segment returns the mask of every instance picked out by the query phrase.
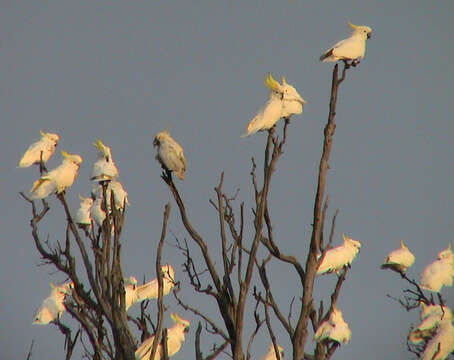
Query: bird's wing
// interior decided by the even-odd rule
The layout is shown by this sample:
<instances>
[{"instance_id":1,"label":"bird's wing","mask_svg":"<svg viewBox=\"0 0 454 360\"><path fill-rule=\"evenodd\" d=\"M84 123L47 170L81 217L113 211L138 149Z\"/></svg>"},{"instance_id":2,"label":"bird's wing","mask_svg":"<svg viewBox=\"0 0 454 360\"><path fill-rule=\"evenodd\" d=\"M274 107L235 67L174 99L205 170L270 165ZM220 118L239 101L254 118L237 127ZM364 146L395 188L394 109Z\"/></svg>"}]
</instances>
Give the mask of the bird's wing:
<instances>
[{"instance_id":1,"label":"bird's wing","mask_svg":"<svg viewBox=\"0 0 454 360\"><path fill-rule=\"evenodd\" d=\"M153 280L147 283L137 287L136 292L136 298L138 302L143 301L149 299L156 299L158 296L158 281L157 279L153 279Z\"/></svg>"}]
</instances>

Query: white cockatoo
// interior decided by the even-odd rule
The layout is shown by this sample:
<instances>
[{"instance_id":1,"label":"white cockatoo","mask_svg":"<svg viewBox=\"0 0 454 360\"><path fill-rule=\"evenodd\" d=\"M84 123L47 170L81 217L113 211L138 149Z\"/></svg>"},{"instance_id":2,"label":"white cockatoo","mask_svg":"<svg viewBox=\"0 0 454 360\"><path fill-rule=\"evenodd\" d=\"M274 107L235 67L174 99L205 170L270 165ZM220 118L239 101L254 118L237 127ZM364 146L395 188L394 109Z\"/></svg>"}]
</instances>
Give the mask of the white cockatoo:
<instances>
[{"instance_id":1,"label":"white cockatoo","mask_svg":"<svg viewBox=\"0 0 454 360\"><path fill-rule=\"evenodd\" d=\"M445 315L440 321L434 335L427 343L421 356L421 360L444 360L448 358L448 357L454 349L454 328L452 322L453 319L451 311L450 313Z\"/></svg>"},{"instance_id":2,"label":"white cockatoo","mask_svg":"<svg viewBox=\"0 0 454 360\"><path fill-rule=\"evenodd\" d=\"M343 240L343 244L333 248L327 250L323 258L319 259L319 263L317 269L317 275L322 274L329 273L334 271L337 273L344 267L350 265L353 260L356 256L361 246L360 242L352 239L342 234Z\"/></svg>"},{"instance_id":3,"label":"white cockatoo","mask_svg":"<svg viewBox=\"0 0 454 360\"><path fill-rule=\"evenodd\" d=\"M45 325L60 318L60 317L65 310L64 301L66 295L70 293L70 289L73 288L73 281L68 281L58 286L54 285L52 282L50 283L51 291L49 296L45 299L40 307L35 314L33 324Z\"/></svg>"},{"instance_id":4,"label":"white cockatoo","mask_svg":"<svg viewBox=\"0 0 454 360\"><path fill-rule=\"evenodd\" d=\"M80 206L74 218L75 223L80 227L88 229L91 225L91 222L90 209L93 203L93 199L90 197L83 197L83 196L79 194L80 204Z\"/></svg>"},{"instance_id":5,"label":"white cockatoo","mask_svg":"<svg viewBox=\"0 0 454 360\"><path fill-rule=\"evenodd\" d=\"M174 326L169 328L167 332L167 342L168 356L170 357L177 353L180 350L182 343L185 339L185 334L189 329L190 322L182 318L178 315L173 312L170 316L174 322ZM150 359L154 336L152 336L141 343L135 352L135 358L138 360L160 360L162 351L161 344L158 345L156 353L154 359Z\"/></svg>"},{"instance_id":6,"label":"white cockatoo","mask_svg":"<svg viewBox=\"0 0 454 360\"><path fill-rule=\"evenodd\" d=\"M40 164L42 157L42 162L45 164L53 154L59 140L59 135L52 133L46 133L42 130L40 131L41 139L34 143L29 146L22 157L18 162L18 167L24 168L30 166L34 164Z\"/></svg>"},{"instance_id":7,"label":"white cockatoo","mask_svg":"<svg viewBox=\"0 0 454 360\"><path fill-rule=\"evenodd\" d=\"M165 167L168 171L173 172L180 180L184 180L184 173L186 169L186 161L184 156L182 148L170 135L167 129L163 131L158 133L154 138L153 145L158 147L158 153L156 157L163 167Z\"/></svg>"},{"instance_id":8,"label":"white cockatoo","mask_svg":"<svg viewBox=\"0 0 454 360\"><path fill-rule=\"evenodd\" d=\"M267 101L249 123L242 137L247 137L259 131L267 130L273 127L279 119L302 113L303 106L306 102L299 94L293 86L287 83L285 77L282 77L282 84L279 84L272 76L270 72L265 76L264 85L270 90L269 97Z\"/></svg>"},{"instance_id":9,"label":"white cockatoo","mask_svg":"<svg viewBox=\"0 0 454 360\"><path fill-rule=\"evenodd\" d=\"M91 205L90 210L90 215L94 222L98 227L102 227L102 225L106 217L106 214L102 207L103 205L103 200L102 198L98 198L93 201L92 207Z\"/></svg>"},{"instance_id":10,"label":"white cockatoo","mask_svg":"<svg viewBox=\"0 0 454 360\"><path fill-rule=\"evenodd\" d=\"M454 270L454 255L451 249L450 243L447 248L439 252L437 260L433 261L433 262L426 266L421 275L420 287L427 290L440 293L442 286L452 286L453 282Z\"/></svg>"},{"instance_id":11,"label":"white cockatoo","mask_svg":"<svg viewBox=\"0 0 454 360\"><path fill-rule=\"evenodd\" d=\"M446 306L436 305L428 305L421 301L420 304L420 315L421 321L418 326L411 331L408 337L411 342L415 344L421 343L423 341L432 337L441 321L448 319L452 319L452 314L451 309Z\"/></svg>"},{"instance_id":12,"label":"white cockatoo","mask_svg":"<svg viewBox=\"0 0 454 360\"><path fill-rule=\"evenodd\" d=\"M60 193L72 185L77 175L78 170L83 159L78 155L72 155L62 150L61 153L63 160L61 164L51 171L41 176L39 179L35 181L30 191L32 199L42 199L54 192Z\"/></svg>"},{"instance_id":13,"label":"white cockatoo","mask_svg":"<svg viewBox=\"0 0 454 360\"><path fill-rule=\"evenodd\" d=\"M130 278L124 280L124 284L126 296L125 295L126 301L126 310L135 303L158 298L158 279L156 278L142 285L137 285L137 281L135 277L131 276ZM170 264L167 264L160 267L163 275L163 296L168 295L170 291L173 287L175 283L174 276L174 270Z\"/></svg>"},{"instance_id":14,"label":"white cockatoo","mask_svg":"<svg viewBox=\"0 0 454 360\"><path fill-rule=\"evenodd\" d=\"M357 62L364 57L366 46L366 39L370 38L372 30L369 26L359 26L348 22L348 24L353 30L353 31L350 37L346 39L340 41L320 56L320 61L327 62L335 62L339 60L344 60L346 61L351 60Z\"/></svg>"},{"instance_id":15,"label":"white cockatoo","mask_svg":"<svg viewBox=\"0 0 454 360\"><path fill-rule=\"evenodd\" d=\"M128 198L128 194L124 189L122 185L119 181L115 180L114 180L109 183L109 184L107 188L107 192L110 194L112 191L114 195L114 200L115 208L118 210L123 210L124 206L126 205L130 205Z\"/></svg>"},{"instance_id":16,"label":"white cockatoo","mask_svg":"<svg viewBox=\"0 0 454 360\"><path fill-rule=\"evenodd\" d=\"M96 161L93 166L91 180L98 181L103 181L112 180L118 177L119 173L113 160L110 147L109 147L102 143L102 141L97 138L93 144L98 151L98 156Z\"/></svg>"},{"instance_id":17,"label":"white cockatoo","mask_svg":"<svg viewBox=\"0 0 454 360\"><path fill-rule=\"evenodd\" d=\"M348 324L343 319L341 311L337 309L334 304L328 319L322 322L317 329L314 336L314 341L320 342L326 339L329 339L338 343L346 343L350 340L351 334Z\"/></svg>"},{"instance_id":18,"label":"white cockatoo","mask_svg":"<svg viewBox=\"0 0 454 360\"><path fill-rule=\"evenodd\" d=\"M390 252L385 259L381 267L383 269L390 269L399 273L404 274L406 271L406 269L412 266L415 260L414 256L401 239L400 247Z\"/></svg>"},{"instance_id":19,"label":"white cockatoo","mask_svg":"<svg viewBox=\"0 0 454 360\"><path fill-rule=\"evenodd\" d=\"M260 360L277 360L275 349L273 343L271 343L268 349L268 350L267 354L261 357ZM284 352L282 347L278 345L277 345L281 360L284 358Z\"/></svg>"}]
</instances>

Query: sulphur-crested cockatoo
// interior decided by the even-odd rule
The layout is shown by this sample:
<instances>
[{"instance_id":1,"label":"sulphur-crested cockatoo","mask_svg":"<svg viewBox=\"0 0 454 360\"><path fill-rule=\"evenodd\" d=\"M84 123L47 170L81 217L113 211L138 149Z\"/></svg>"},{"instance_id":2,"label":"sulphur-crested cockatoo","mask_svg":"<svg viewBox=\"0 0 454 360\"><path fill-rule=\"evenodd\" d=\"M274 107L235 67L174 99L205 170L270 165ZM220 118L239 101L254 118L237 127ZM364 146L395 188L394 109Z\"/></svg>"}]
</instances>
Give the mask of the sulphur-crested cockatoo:
<instances>
[{"instance_id":1,"label":"sulphur-crested cockatoo","mask_svg":"<svg viewBox=\"0 0 454 360\"><path fill-rule=\"evenodd\" d=\"M433 305L428 305L423 302L420 302L420 315L421 321L418 326L411 331L408 337L411 342L415 344L421 343L424 340L432 337L441 321L452 318L452 314L451 309L446 306L442 306L437 304Z\"/></svg>"},{"instance_id":2,"label":"sulphur-crested cockatoo","mask_svg":"<svg viewBox=\"0 0 454 360\"><path fill-rule=\"evenodd\" d=\"M156 157L163 167L169 171L174 173L180 180L184 180L184 173L186 169L186 161L184 156L182 148L170 135L167 129L163 131L158 133L153 141L153 145L158 147L158 153Z\"/></svg>"},{"instance_id":3,"label":"sulphur-crested cockatoo","mask_svg":"<svg viewBox=\"0 0 454 360\"><path fill-rule=\"evenodd\" d=\"M102 141L97 138L93 144L98 151L97 159L93 166L91 180L97 181L101 181L112 180L118 177L119 173L114 162L112 158L111 151L109 147L102 143Z\"/></svg>"},{"instance_id":4,"label":"sulphur-crested cockatoo","mask_svg":"<svg viewBox=\"0 0 454 360\"><path fill-rule=\"evenodd\" d=\"M372 30L369 26L359 26L348 22L348 24L353 30L353 31L350 37L341 41L337 43L332 47L320 56L320 61L327 62L335 62L339 60L344 60L346 61L351 60L356 63L364 57L366 45L366 39L370 38Z\"/></svg>"},{"instance_id":5,"label":"sulphur-crested cockatoo","mask_svg":"<svg viewBox=\"0 0 454 360\"><path fill-rule=\"evenodd\" d=\"M448 286L452 286L453 282L454 270L454 255L449 244L447 248L439 252L438 259L434 261L430 264L426 266L421 275L420 287L427 290L435 292L440 292L443 285Z\"/></svg>"},{"instance_id":6,"label":"sulphur-crested cockatoo","mask_svg":"<svg viewBox=\"0 0 454 360\"><path fill-rule=\"evenodd\" d=\"M18 162L18 166L23 168L28 167L34 164L40 164L41 158L44 164L47 162L54 152L56 147L59 140L59 135L52 133L46 133L41 130L40 132L41 136L40 140L30 145L22 157Z\"/></svg>"},{"instance_id":7,"label":"sulphur-crested cockatoo","mask_svg":"<svg viewBox=\"0 0 454 360\"><path fill-rule=\"evenodd\" d=\"M124 280L124 284L126 296L126 310L135 303L140 302L151 299L158 299L158 282L157 278L154 279L142 285L137 285L137 281L135 277L131 276L130 278ZM163 266L162 265L161 269L163 276L163 296L167 295L170 291L174 285L174 271L171 265L167 264Z\"/></svg>"},{"instance_id":8,"label":"sulphur-crested cockatoo","mask_svg":"<svg viewBox=\"0 0 454 360\"><path fill-rule=\"evenodd\" d=\"M90 197L84 197L79 194L80 204L80 206L78 210L75 215L74 220L76 224L80 227L88 229L91 226L91 222L90 209L93 203L93 199Z\"/></svg>"},{"instance_id":9,"label":"sulphur-crested cockatoo","mask_svg":"<svg viewBox=\"0 0 454 360\"><path fill-rule=\"evenodd\" d=\"M444 360L448 358L448 357L454 349L454 328L452 324L453 317L451 313L447 314L449 315L444 316L442 320L440 321L433 337L428 341L422 354L420 358L423 360Z\"/></svg>"},{"instance_id":10,"label":"sulphur-crested cockatoo","mask_svg":"<svg viewBox=\"0 0 454 360\"><path fill-rule=\"evenodd\" d=\"M33 324L45 325L60 318L60 317L65 310L64 301L66 295L70 293L70 289L74 287L72 281L68 281L58 286L54 285L52 282L50 283L51 291L49 296L45 299L40 307L35 314Z\"/></svg>"},{"instance_id":11,"label":"sulphur-crested cockatoo","mask_svg":"<svg viewBox=\"0 0 454 360\"><path fill-rule=\"evenodd\" d=\"M261 357L260 360L277 360L277 359L274 346L273 343L271 343L268 349L268 350L267 354ZM282 347L278 345L277 345L281 360L284 358L284 352Z\"/></svg>"},{"instance_id":12,"label":"sulphur-crested cockatoo","mask_svg":"<svg viewBox=\"0 0 454 360\"><path fill-rule=\"evenodd\" d=\"M320 342L326 339L329 339L338 343L346 343L350 340L351 332L347 323L343 319L341 311L337 309L335 305L333 305L330 315L328 320L323 321L318 327L314 336L314 341Z\"/></svg>"},{"instance_id":13,"label":"sulphur-crested cockatoo","mask_svg":"<svg viewBox=\"0 0 454 360\"><path fill-rule=\"evenodd\" d=\"M170 357L177 353L180 350L182 343L185 339L185 334L189 329L190 322L182 318L176 314L172 313L170 316L174 322L174 326L168 329L167 334L167 342L168 356ZM158 345L156 353L154 359L150 359L154 336L147 339L139 346L135 352L135 356L137 360L160 360L162 351L161 344Z\"/></svg>"},{"instance_id":14,"label":"sulphur-crested cockatoo","mask_svg":"<svg viewBox=\"0 0 454 360\"><path fill-rule=\"evenodd\" d=\"M327 250L323 258L318 260L320 261L317 268L317 274L321 274L328 273L335 271L337 273L344 267L350 265L353 260L356 256L361 246L360 242L352 239L342 234L343 240L343 244L333 248Z\"/></svg>"},{"instance_id":15,"label":"sulphur-crested cockatoo","mask_svg":"<svg viewBox=\"0 0 454 360\"><path fill-rule=\"evenodd\" d=\"M398 272L402 274L405 273L407 268L411 267L415 260L415 257L404 243L402 240L400 243L400 247L390 252L385 259L381 267L383 269L390 269L394 271Z\"/></svg>"},{"instance_id":16,"label":"sulphur-crested cockatoo","mask_svg":"<svg viewBox=\"0 0 454 360\"><path fill-rule=\"evenodd\" d=\"M268 73L265 78L264 82L266 87L270 90L269 97L267 101L249 123L242 137L247 137L259 131L267 130L273 127L277 122L281 118L289 117L294 114L302 114L303 106L306 102L299 94L293 86L287 83L285 77L282 77L282 84L280 84L272 77L271 73Z\"/></svg>"},{"instance_id":17,"label":"sulphur-crested cockatoo","mask_svg":"<svg viewBox=\"0 0 454 360\"><path fill-rule=\"evenodd\" d=\"M82 162L82 158L78 155L72 155L62 150L61 153L63 160L61 164L53 170L43 175L37 180L34 183L30 191L32 199L42 199L54 192L60 193L72 185L76 177L79 167Z\"/></svg>"},{"instance_id":18,"label":"sulphur-crested cockatoo","mask_svg":"<svg viewBox=\"0 0 454 360\"><path fill-rule=\"evenodd\" d=\"M106 217L106 213L103 209L103 200L102 198L98 198L93 201L92 207L91 205L90 210L90 215L93 220L98 227L102 227L102 225Z\"/></svg>"},{"instance_id":19,"label":"sulphur-crested cockatoo","mask_svg":"<svg viewBox=\"0 0 454 360\"><path fill-rule=\"evenodd\" d=\"M118 210L123 210L124 206L126 205L130 205L128 198L128 194L124 189L122 185L119 181L114 180L109 183L107 190L109 193L109 195L112 191L114 195L114 200L115 208Z\"/></svg>"}]
</instances>

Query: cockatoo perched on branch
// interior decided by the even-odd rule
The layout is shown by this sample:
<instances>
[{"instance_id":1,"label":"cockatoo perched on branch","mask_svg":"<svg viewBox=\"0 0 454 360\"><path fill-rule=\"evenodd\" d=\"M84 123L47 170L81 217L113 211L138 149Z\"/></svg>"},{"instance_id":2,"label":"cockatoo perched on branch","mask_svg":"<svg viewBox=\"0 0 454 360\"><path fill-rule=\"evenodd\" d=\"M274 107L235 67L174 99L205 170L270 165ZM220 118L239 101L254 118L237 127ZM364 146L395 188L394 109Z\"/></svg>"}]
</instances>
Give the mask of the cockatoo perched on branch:
<instances>
[{"instance_id":1,"label":"cockatoo perched on branch","mask_svg":"<svg viewBox=\"0 0 454 360\"><path fill-rule=\"evenodd\" d=\"M98 156L96 161L93 166L91 180L97 181L101 181L112 180L118 177L119 173L114 162L112 158L111 151L109 147L102 143L102 141L97 138L93 144L97 148L98 152Z\"/></svg>"},{"instance_id":2,"label":"cockatoo perched on branch","mask_svg":"<svg viewBox=\"0 0 454 360\"><path fill-rule=\"evenodd\" d=\"M347 323L343 319L341 311L337 309L335 305L333 305L330 315L328 320L323 321L318 327L314 336L314 341L320 342L326 339L329 339L338 343L346 343L350 340L351 332Z\"/></svg>"},{"instance_id":3,"label":"cockatoo perched on branch","mask_svg":"<svg viewBox=\"0 0 454 360\"><path fill-rule=\"evenodd\" d=\"M426 266L421 275L420 287L427 290L435 292L440 292L443 285L448 286L452 286L453 282L454 270L454 255L451 249L450 243L447 248L443 250L438 253L438 259L434 261L430 264Z\"/></svg>"},{"instance_id":4,"label":"cockatoo perched on branch","mask_svg":"<svg viewBox=\"0 0 454 360\"><path fill-rule=\"evenodd\" d=\"M344 61L352 60L355 66L364 56L366 47L366 39L370 38L372 30L369 26L359 26L348 22L348 24L353 30L353 31L350 37L341 41L337 43L323 54L320 57L320 61L327 62L335 62L339 60L346 60Z\"/></svg>"},{"instance_id":5,"label":"cockatoo perched on branch","mask_svg":"<svg viewBox=\"0 0 454 360\"><path fill-rule=\"evenodd\" d=\"M427 343L421 357L422 360L444 360L448 358L448 357L454 349L454 328L452 324L453 319L451 311L450 311L444 315L440 321L434 335Z\"/></svg>"},{"instance_id":6,"label":"cockatoo perched on branch","mask_svg":"<svg viewBox=\"0 0 454 360\"><path fill-rule=\"evenodd\" d=\"M268 349L268 350L267 354L260 358L260 360L275 360L277 359L273 343L271 343ZM284 358L284 352L282 347L278 345L277 345L281 360Z\"/></svg>"},{"instance_id":7,"label":"cockatoo perched on branch","mask_svg":"<svg viewBox=\"0 0 454 360\"><path fill-rule=\"evenodd\" d=\"M421 321L419 325L410 332L408 338L413 344L418 344L425 340L431 338L435 334L436 330L439 325L441 321L452 319L452 314L451 310L447 306L435 305L428 305L423 302L420 302L420 315Z\"/></svg>"},{"instance_id":8,"label":"cockatoo perched on branch","mask_svg":"<svg viewBox=\"0 0 454 360\"><path fill-rule=\"evenodd\" d=\"M383 264L381 266L382 269L390 269L399 273L404 274L406 271L406 269L412 266L415 260L414 256L409 249L405 245L403 241L400 242L400 247L390 252L385 259Z\"/></svg>"},{"instance_id":9,"label":"cockatoo perched on branch","mask_svg":"<svg viewBox=\"0 0 454 360\"><path fill-rule=\"evenodd\" d=\"M182 147L170 136L168 130L164 130L156 135L154 140L153 145L158 147L158 153L156 157L163 167L169 171L174 173L180 180L184 180L184 173L186 169L186 161L184 156Z\"/></svg>"},{"instance_id":10,"label":"cockatoo perched on branch","mask_svg":"<svg viewBox=\"0 0 454 360\"><path fill-rule=\"evenodd\" d=\"M93 199L90 197L84 197L79 194L79 199L81 200L79 209L78 210L74 218L75 223L80 227L87 229L91 227L91 222L90 209L93 203Z\"/></svg>"},{"instance_id":11,"label":"cockatoo perched on branch","mask_svg":"<svg viewBox=\"0 0 454 360\"><path fill-rule=\"evenodd\" d=\"M43 175L37 180L34 183L30 191L32 199L42 199L54 192L60 193L72 185L77 175L79 167L82 162L82 158L78 155L72 155L62 150L61 153L63 160L59 166L53 170Z\"/></svg>"},{"instance_id":12,"label":"cockatoo perched on branch","mask_svg":"<svg viewBox=\"0 0 454 360\"><path fill-rule=\"evenodd\" d=\"M60 317L65 310L64 301L66 295L70 293L70 291L74 286L72 281L69 281L57 286L50 282L51 291L49 296L45 299L40 307L37 312L34 318L33 324L45 325L60 318Z\"/></svg>"},{"instance_id":13,"label":"cockatoo perched on branch","mask_svg":"<svg viewBox=\"0 0 454 360\"><path fill-rule=\"evenodd\" d=\"M167 342L168 356L170 357L177 353L180 350L182 343L185 339L185 334L189 329L190 322L182 318L173 312L170 316L174 322L174 326L168 329L167 334ZM154 359L150 359L154 336L147 339L139 346L135 352L135 356L137 360L160 360L161 358L162 349L161 344L158 345L156 353Z\"/></svg>"},{"instance_id":14,"label":"cockatoo perched on branch","mask_svg":"<svg viewBox=\"0 0 454 360\"><path fill-rule=\"evenodd\" d=\"M242 137L247 137L259 131L267 130L273 127L280 118L287 118L295 114L301 114L303 110L303 106L306 102L299 94L293 86L287 83L285 77L282 77L282 84L280 84L272 77L271 73L268 73L264 81L265 85L270 91L268 100L249 123Z\"/></svg>"},{"instance_id":15,"label":"cockatoo perched on branch","mask_svg":"<svg viewBox=\"0 0 454 360\"><path fill-rule=\"evenodd\" d=\"M319 259L319 263L317 269L317 275L321 274L328 273L335 271L337 273L344 267L350 265L353 260L356 256L361 246L360 242L352 239L342 234L343 240L343 244L328 250L326 252L322 259Z\"/></svg>"},{"instance_id":16,"label":"cockatoo perched on branch","mask_svg":"<svg viewBox=\"0 0 454 360\"><path fill-rule=\"evenodd\" d=\"M151 299L158 299L158 279L156 278L142 285L137 286L137 281L134 276L131 276L127 282L125 279L126 305L126 310L135 303L140 302ZM170 264L166 264L161 267L161 270L163 274L163 296L167 295L173 287L175 282L174 277L174 270Z\"/></svg>"},{"instance_id":17,"label":"cockatoo perched on branch","mask_svg":"<svg viewBox=\"0 0 454 360\"><path fill-rule=\"evenodd\" d=\"M18 167L24 168L30 166L34 164L40 164L42 156L42 162L45 164L53 154L59 140L59 135L51 133L46 133L41 130L40 132L41 136L40 140L30 145L18 163Z\"/></svg>"}]
</instances>

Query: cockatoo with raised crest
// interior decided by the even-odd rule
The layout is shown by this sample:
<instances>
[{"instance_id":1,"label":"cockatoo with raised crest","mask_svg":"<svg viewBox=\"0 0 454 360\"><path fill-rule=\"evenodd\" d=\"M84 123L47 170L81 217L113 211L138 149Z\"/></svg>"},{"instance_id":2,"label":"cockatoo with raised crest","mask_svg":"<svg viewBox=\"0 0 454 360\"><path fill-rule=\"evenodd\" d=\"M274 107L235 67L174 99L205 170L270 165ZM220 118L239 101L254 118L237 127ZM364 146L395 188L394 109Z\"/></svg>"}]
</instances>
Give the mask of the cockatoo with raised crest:
<instances>
[{"instance_id":1,"label":"cockatoo with raised crest","mask_svg":"<svg viewBox=\"0 0 454 360\"><path fill-rule=\"evenodd\" d=\"M447 248L439 252L435 261L426 266L421 275L420 287L427 290L440 293L442 286L452 286L453 282L454 272L454 255L451 249L450 243Z\"/></svg>"},{"instance_id":2,"label":"cockatoo with raised crest","mask_svg":"<svg viewBox=\"0 0 454 360\"><path fill-rule=\"evenodd\" d=\"M186 161L184 156L182 148L170 135L167 129L163 131L158 133L155 137L153 143L158 149L158 153L156 157L163 167L169 171L174 173L180 180L184 180L184 173L186 169Z\"/></svg>"},{"instance_id":3,"label":"cockatoo with raised crest","mask_svg":"<svg viewBox=\"0 0 454 360\"><path fill-rule=\"evenodd\" d=\"M366 39L370 38L372 30L369 26L361 26L355 25L350 22L347 23L353 31L350 37L340 41L320 56L320 61L327 62L335 62L339 60L350 61L350 59L355 66L364 56L366 47Z\"/></svg>"},{"instance_id":4,"label":"cockatoo with raised crest","mask_svg":"<svg viewBox=\"0 0 454 360\"><path fill-rule=\"evenodd\" d=\"M185 339L185 334L189 329L190 322L182 318L178 315L173 312L170 316L174 322L174 326L169 328L167 332L167 342L168 356L170 357L177 353L180 350L182 343ZM135 358L138 360L161 360L162 349L161 344L158 344L157 350L154 359L150 359L151 353L154 337L154 335L143 341L140 345L135 352Z\"/></svg>"},{"instance_id":5,"label":"cockatoo with raised crest","mask_svg":"<svg viewBox=\"0 0 454 360\"><path fill-rule=\"evenodd\" d=\"M337 273L344 267L350 265L353 260L356 256L361 246L360 242L352 239L342 234L343 240L343 244L328 250L326 252L322 259L319 259L319 263L317 269L317 275L328 273L335 271Z\"/></svg>"},{"instance_id":6,"label":"cockatoo with raised crest","mask_svg":"<svg viewBox=\"0 0 454 360\"><path fill-rule=\"evenodd\" d=\"M63 160L61 164L53 170L43 175L37 180L34 183L30 191L32 199L41 199L46 197L52 193L56 192L57 194L63 192L66 188L71 186L76 178L79 167L82 162L82 158L78 155L72 155L62 150L61 153Z\"/></svg>"},{"instance_id":7,"label":"cockatoo with raised crest","mask_svg":"<svg viewBox=\"0 0 454 360\"><path fill-rule=\"evenodd\" d=\"M314 338L315 341L320 342L326 339L329 339L338 343L346 343L350 340L351 332L347 323L343 319L341 311L337 309L334 304L331 311L328 320L323 321L318 327L315 333Z\"/></svg>"},{"instance_id":8,"label":"cockatoo with raised crest","mask_svg":"<svg viewBox=\"0 0 454 360\"><path fill-rule=\"evenodd\" d=\"M119 173L113 160L110 147L109 147L102 143L102 141L97 138L93 144L98 151L98 156L96 161L93 166L91 180L100 182L103 181L112 180L118 177Z\"/></svg>"},{"instance_id":9,"label":"cockatoo with raised crest","mask_svg":"<svg viewBox=\"0 0 454 360\"><path fill-rule=\"evenodd\" d=\"M45 164L53 154L59 140L59 135L52 133L47 133L42 130L40 131L41 139L34 143L29 146L22 157L18 162L18 167L24 168L30 166L34 164L40 164L42 157L42 162Z\"/></svg>"},{"instance_id":10,"label":"cockatoo with raised crest","mask_svg":"<svg viewBox=\"0 0 454 360\"><path fill-rule=\"evenodd\" d=\"M267 130L271 128L282 118L287 118L295 114L302 114L303 106L306 102L299 94L293 86L287 83L285 77L282 77L282 84L280 84L272 77L271 73L268 73L264 81L265 86L270 90L268 100L262 107L249 123L242 137L247 137L259 131Z\"/></svg>"},{"instance_id":11,"label":"cockatoo with raised crest","mask_svg":"<svg viewBox=\"0 0 454 360\"><path fill-rule=\"evenodd\" d=\"M45 325L60 318L60 317L65 310L64 301L66 295L71 293L70 292L74 285L72 281L68 281L58 286L54 285L52 282L50 283L51 291L49 296L45 299L40 307L35 314L33 324Z\"/></svg>"},{"instance_id":12,"label":"cockatoo with raised crest","mask_svg":"<svg viewBox=\"0 0 454 360\"><path fill-rule=\"evenodd\" d=\"M385 259L381 267L383 269L390 269L399 273L404 274L406 271L406 269L412 266L415 260L415 257L404 243L402 240L400 243L400 247L390 252Z\"/></svg>"}]
</instances>

